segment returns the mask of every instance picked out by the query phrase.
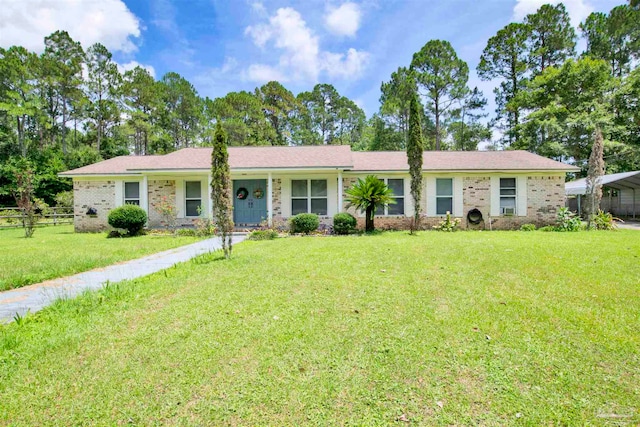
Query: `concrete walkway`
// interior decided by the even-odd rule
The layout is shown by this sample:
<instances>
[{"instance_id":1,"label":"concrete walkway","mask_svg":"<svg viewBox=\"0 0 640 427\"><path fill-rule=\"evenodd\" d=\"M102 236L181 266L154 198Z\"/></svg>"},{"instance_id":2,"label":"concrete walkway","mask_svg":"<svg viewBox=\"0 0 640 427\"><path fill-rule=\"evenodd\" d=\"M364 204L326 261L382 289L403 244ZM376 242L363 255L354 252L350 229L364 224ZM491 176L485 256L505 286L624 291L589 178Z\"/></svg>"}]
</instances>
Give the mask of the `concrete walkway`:
<instances>
[{"instance_id":1,"label":"concrete walkway","mask_svg":"<svg viewBox=\"0 0 640 427\"><path fill-rule=\"evenodd\" d=\"M78 296L86 290L96 290L102 288L107 282L112 283L142 277L170 267L178 263L186 261L199 255L221 249L220 239L216 237L162 252L142 258L124 262L110 266L89 271L71 276L51 280L3 292L0 292L0 323L7 323L13 320L16 314L23 316L28 312L34 313L62 298L72 298ZM242 241L247 237L243 234L232 237L234 244Z\"/></svg>"}]
</instances>

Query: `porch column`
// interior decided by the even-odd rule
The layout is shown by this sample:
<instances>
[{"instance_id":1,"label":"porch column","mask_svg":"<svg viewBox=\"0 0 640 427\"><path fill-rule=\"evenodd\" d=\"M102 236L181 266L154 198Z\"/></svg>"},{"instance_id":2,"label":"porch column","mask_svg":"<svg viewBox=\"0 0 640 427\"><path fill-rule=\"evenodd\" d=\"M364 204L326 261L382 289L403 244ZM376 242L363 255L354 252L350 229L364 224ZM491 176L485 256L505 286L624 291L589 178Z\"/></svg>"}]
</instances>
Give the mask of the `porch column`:
<instances>
[{"instance_id":1,"label":"porch column","mask_svg":"<svg viewBox=\"0 0 640 427\"><path fill-rule=\"evenodd\" d=\"M212 180L212 176L210 173L208 176L207 196L208 204L208 217L212 219L213 219L213 214L212 195L212 186L211 188Z\"/></svg>"},{"instance_id":2,"label":"porch column","mask_svg":"<svg viewBox=\"0 0 640 427\"><path fill-rule=\"evenodd\" d=\"M341 213L343 210L343 184L342 171L338 171L338 213Z\"/></svg>"},{"instance_id":3,"label":"porch column","mask_svg":"<svg viewBox=\"0 0 640 427\"><path fill-rule=\"evenodd\" d=\"M140 204L141 206L147 214L148 217L149 213L149 209L148 188L148 177L145 175L143 178L141 185L140 192Z\"/></svg>"},{"instance_id":4,"label":"porch column","mask_svg":"<svg viewBox=\"0 0 640 427\"><path fill-rule=\"evenodd\" d=\"M268 196L267 201L268 221L268 225L271 226L272 225L273 213L273 198L272 177L272 173L270 172L268 173L267 186Z\"/></svg>"}]
</instances>

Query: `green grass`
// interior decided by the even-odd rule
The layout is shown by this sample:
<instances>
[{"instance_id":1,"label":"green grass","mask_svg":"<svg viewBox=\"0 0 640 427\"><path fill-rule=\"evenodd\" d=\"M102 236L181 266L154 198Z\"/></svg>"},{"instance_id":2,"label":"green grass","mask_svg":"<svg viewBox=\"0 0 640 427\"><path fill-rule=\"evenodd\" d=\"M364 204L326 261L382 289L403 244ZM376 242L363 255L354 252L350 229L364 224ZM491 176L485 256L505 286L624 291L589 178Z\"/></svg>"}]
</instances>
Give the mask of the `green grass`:
<instances>
[{"instance_id":1,"label":"green grass","mask_svg":"<svg viewBox=\"0 0 640 427\"><path fill-rule=\"evenodd\" d=\"M61 277L132 259L191 243L197 240L192 237L176 237L157 235L150 235L133 238L120 238L106 239L106 233L74 233L71 225L39 228L31 239L25 239L23 229L10 229L0 230L0 291L20 287L50 279Z\"/></svg>"},{"instance_id":2,"label":"green grass","mask_svg":"<svg viewBox=\"0 0 640 427\"><path fill-rule=\"evenodd\" d=\"M614 232L548 233L497 232L423 233L416 237L396 233L359 237L283 239L237 244L231 262L210 254L143 279L115 285L72 301L61 301L47 310L0 329L0 424L25 425L380 425L489 425L638 425L640 417L640 233L631 230Z\"/></svg>"}]
</instances>

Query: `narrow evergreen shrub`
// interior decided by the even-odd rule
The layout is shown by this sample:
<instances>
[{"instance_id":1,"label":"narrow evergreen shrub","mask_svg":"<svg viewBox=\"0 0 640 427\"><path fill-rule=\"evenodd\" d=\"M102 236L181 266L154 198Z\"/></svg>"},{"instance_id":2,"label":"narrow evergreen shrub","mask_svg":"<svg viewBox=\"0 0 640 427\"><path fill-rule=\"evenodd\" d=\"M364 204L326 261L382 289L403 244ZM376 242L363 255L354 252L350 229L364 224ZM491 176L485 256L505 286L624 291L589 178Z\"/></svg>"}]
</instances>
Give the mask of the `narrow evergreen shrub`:
<instances>
[{"instance_id":1,"label":"narrow evergreen shrub","mask_svg":"<svg viewBox=\"0 0 640 427\"><path fill-rule=\"evenodd\" d=\"M333 229L336 234L344 235L349 234L355 231L357 224L357 220L354 216L349 213L344 212L336 214L333 218Z\"/></svg>"},{"instance_id":2,"label":"narrow evergreen shrub","mask_svg":"<svg viewBox=\"0 0 640 427\"><path fill-rule=\"evenodd\" d=\"M108 214L108 224L115 228L127 230L128 236L134 236L140 233L140 232L145 226L147 219L147 214L143 209L135 205L126 204L114 209Z\"/></svg>"},{"instance_id":3,"label":"narrow evergreen shrub","mask_svg":"<svg viewBox=\"0 0 640 427\"><path fill-rule=\"evenodd\" d=\"M319 225L319 219L318 215L314 214L307 213L304 213L293 216L290 220L291 225L290 230L291 233L301 233L308 234L318 229Z\"/></svg>"}]
</instances>

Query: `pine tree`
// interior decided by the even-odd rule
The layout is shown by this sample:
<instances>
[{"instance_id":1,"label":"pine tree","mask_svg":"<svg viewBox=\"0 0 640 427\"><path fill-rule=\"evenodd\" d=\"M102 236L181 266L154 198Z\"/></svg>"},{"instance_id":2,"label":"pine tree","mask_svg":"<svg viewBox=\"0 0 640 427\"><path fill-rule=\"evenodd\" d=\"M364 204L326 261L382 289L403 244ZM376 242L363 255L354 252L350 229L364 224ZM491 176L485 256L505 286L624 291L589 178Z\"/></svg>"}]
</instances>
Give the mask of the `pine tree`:
<instances>
[{"instance_id":1,"label":"pine tree","mask_svg":"<svg viewBox=\"0 0 640 427\"><path fill-rule=\"evenodd\" d=\"M411 179L411 195L413 200L414 210L414 218L411 224L410 233L412 234L419 229L421 211L420 206L422 182L423 146L420 117L422 113L416 94L414 94L410 101L409 128L407 146L407 155Z\"/></svg>"},{"instance_id":2,"label":"pine tree","mask_svg":"<svg viewBox=\"0 0 640 427\"><path fill-rule=\"evenodd\" d=\"M232 249L232 233L234 225L232 215L232 205L230 195L231 189L230 168L228 160L227 140L227 136L219 121L213 136L212 165L212 181L211 186L213 210L214 221L216 226L216 232L221 237L223 251L226 259L230 258Z\"/></svg>"},{"instance_id":3,"label":"pine tree","mask_svg":"<svg viewBox=\"0 0 640 427\"><path fill-rule=\"evenodd\" d=\"M602 190L601 179L604 174L605 166L603 156L603 137L600 129L596 129L594 142L588 163L588 172L586 180L586 189L588 224L588 228L590 228L593 217L597 212L599 208L602 195Z\"/></svg>"}]
</instances>

